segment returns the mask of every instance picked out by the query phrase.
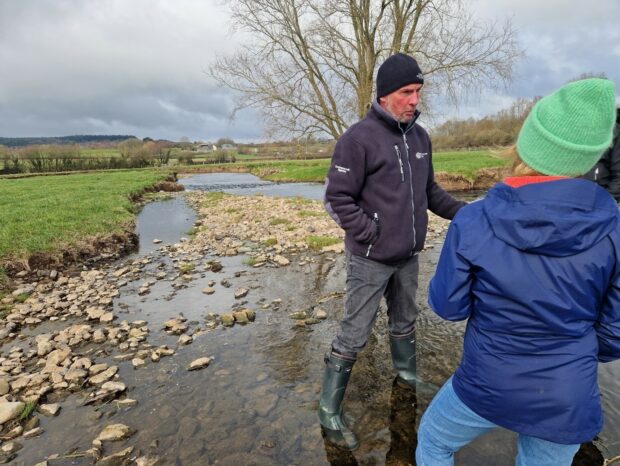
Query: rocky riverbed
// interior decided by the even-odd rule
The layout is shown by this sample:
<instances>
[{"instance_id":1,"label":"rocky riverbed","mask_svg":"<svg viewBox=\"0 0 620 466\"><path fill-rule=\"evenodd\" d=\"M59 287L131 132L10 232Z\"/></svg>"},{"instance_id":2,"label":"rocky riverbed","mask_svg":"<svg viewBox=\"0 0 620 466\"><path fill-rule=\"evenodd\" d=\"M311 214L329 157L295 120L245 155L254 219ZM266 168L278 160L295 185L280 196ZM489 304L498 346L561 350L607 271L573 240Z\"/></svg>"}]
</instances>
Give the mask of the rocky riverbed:
<instances>
[{"instance_id":1,"label":"rocky riverbed","mask_svg":"<svg viewBox=\"0 0 620 466\"><path fill-rule=\"evenodd\" d=\"M33 465L196 465L285 464L308 465L347 464L409 465L415 442L415 421L429 403L432 393L416 395L392 385L394 375L389 358L384 307L352 375L345 407L362 442L355 454L339 452L323 442L315 415L323 366L321 357L335 332L344 304L344 259L341 230L328 218L319 202L293 198L248 197L196 192L183 194L198 214L193 230L176 244L162 244L150 254L130 256L114 263L70 271L41 271L16 279L16 288L0 305L4 313L0 362L0 464ZM422 310L418 323L419 369L424 378L438 385L452 372L459 361L463 323L446 324L424 308L426 283L438 256L432 245L439 245L449 223L431 214L426 252L422 254L418 304ZM484 464L491 456L497 466L513 464L514 438L503 430L459 453L460 465ZM596 459L579 464L603 464L596 449Z\"/></svg>"},{"instance_id":2,"label":"rocky riverbed","mask_svg":"<svg viewBox=\"0 0 620 466\"><path fill-rule=\"evenodd\" d=\"M174 245L163 246L152 254L94 268L71 272L47 271L35 280L27 277L17 278L15 290L1 301L4 317L0 335L3 342L0 360L0 415L1 431L0 463L24 464L136 464L140 465L169 464L171 456L157 447L159 439L140 437L140 431L162 418L157 415L138 423L129 413L148 400L137 400L131 395L144 380L138 375L148 367L172 361L166 366L185 371L184 380L202 384L201 372L213 370L222 379L238 357L233 346L217 352L218 368L211 368L214 356L191 347L196 339L220 338L229 327L262 325L262 314L279 312L292 328L320 325L328 316L330 299L341 303L343 281L334 285L335 290L294 308L284 289L281 296L248 300L248 294L262 295L262 279L248 279L272 274L277 269L286 270L290 284L296 281L294 274L307 275L308 267L329 271L343 256L342 232L324 212L319 202L304 200L188 193L187 198L199 214L191 236ZM149 319L141 308L155 288L158 302L170 302L187 288L201 289L192 304L198 311L171 306ZM269 413L277 402L277 396L265 388L256 415ZM429 237L441 235L448 223L432 216ZM198 450L191 460L181 464L207 464L218 461L220 454L204 456L204 463ZM209 309L214 296L229 295L227 308ZM233 274L227 275L223 261L240 256ZM160 383L173 384L175 375L157 375ZM55 446L57 425L65 439ZM83 442L84 426L92 433L89 442ZM82 439L70 448L67 436ZM78 412L82 419L71 418Z\"/></svg>"}]
</instances>

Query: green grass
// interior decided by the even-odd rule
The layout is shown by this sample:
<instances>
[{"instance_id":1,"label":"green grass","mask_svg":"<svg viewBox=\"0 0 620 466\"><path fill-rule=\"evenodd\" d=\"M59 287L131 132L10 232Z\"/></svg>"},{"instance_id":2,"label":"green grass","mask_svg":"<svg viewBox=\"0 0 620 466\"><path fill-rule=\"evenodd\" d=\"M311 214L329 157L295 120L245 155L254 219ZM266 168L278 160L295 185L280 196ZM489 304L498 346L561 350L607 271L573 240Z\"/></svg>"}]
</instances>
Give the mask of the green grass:
<instances>
[{"instance_id":1,"label":"green grass","mask_svg":"<svg viewBox=\"0 0 620 466\"><path fill-rule=\"evenodd\" d=\"M0 320L3 320L10 312L12 308L12 305L0 303ZM0 292L0 301L5 298L6 294L1 291Z\"/></svg>"},{"instance_id":2,"label":"green grass","mask_svg":"<svg viewBox=\"0 0 620 466\"><path fill-rule=\"evenodd\" d=\"M186 235L190 237L195 237L199 230L197 227L193 227L191 228L185 232L185 236Z\"/></svg>"},{"instance_id":3,"label":"green grass","mask_svg":"<svg viewBox=\"0 0 620 466\"><path fill-rule=\"evenodd\" d=\"M291 220L283 218L274 218L269 221L269 224L273 226L278 225L287 225L291 223Z\"/></svg>"},{"instance_id":4,"label":"green grass","mask_svg":"<svg viewBox=\"0 0 620 466\"><path fill-rule=\"evenodd\" d=\"M243 260L243 264L250 266L253 266L259 262L257 258L255 257L250 257L252 256L248 257Z\"/></svg>"},{"instance_id":5,"label":"green grass","mask_svg":"<svg viewBox=\"0 0 620 466\"><path fill-rule=\"evenodd\" d=\"M306 242L309 248L313 250L320 250L324 247L339 243L343 240L334 237L320 236L311 235L306 237Z\"/></svg>"},{"instance_id":6,"label":"green grass","mask_svg":"<svg viewBox=\"0 0 620 466\"><path fill-rule=\"evenodd\" d=\"M203 199L203 204L205 207L210 206L216 205L217 204L228 195L222 192L208 192L204 194Z\"/></svg>"},{"instance_id":7,"label":"green grass","mask_svg":"<svg viewBox=\"0 0 620 466\"><path fill-rule=\"evenodd\" d=\"M297 213L300 217L322 217L326 215L324 212L319 212L307 210L302 210Z\"/></svg>"},{"instance_id":8,"label":"green grass","mask_svg":"<svg viewBox=\"0 0 620 466\"><path fill-rule=\"evenodd\" d=\"M187 264L182 264L179 268L179 272L183 274L188 273L194 270L196 266L194 263L185 263Z\"/></svg>"},{"instance_id":9,"label":"green grass","mask_svg":"<svg viewBox=\"0 0 620 466\"><path fill-rule=\"evenodd\" d=\"M123 170L82 174L45 176L13 179L0 179L0 261L27 257L35 252L51 252L63 247L77 244L92 236L120 232L134 217L134 207L129 197L138 193L167 176L167 172L151 170Z\"/></svg>"},{"instance_id":10,"label":"green grass","mask_svg":"<svg viewBox=\"0 0 620 466\"><path fill-rule=\"evenodd\" d=\"M27 401L19 417L19 420L22 421L28 418L32 413L35 409L37 405L37 401Z\"/></svg>"},{"instance_id":11,"label":"green grass","mask_svg":"<svg viewBox=\"0 0 620 466\"><path fill-rule=\"evenodd\" d=\"M242 154L236 153L235 156L236 160L241 161L247 161L256 160L257 158L256 154Z\"/></svg>"},{"instance_id":12,"label":"green grass","mask_svg":"<svg viewBox=\"0 0 620 466\"><path fill-rule=\"evenodd\" d=\"M270 238L268 238L262 243L266 246L273 246L277 244L278 242L276 238L272 237Z\"/></svg>"},{"instance_id":13,"label":"green grass","mask_svg":"<svg viewBox=\"0 0 620 466\"><path fill-rule=\"evenodd\" d=\"M330 165L330 159L300 160L262 161L249 159L232 163L203 165L194 169L189 167L183 172L191 173L192 171L207 172L248 172L267 180L285 182L323 182L328 169Z\"/></svg>"},{"instance_id":14,"label":"green grass","mask_svg":"<svg viewBox=\"0 0 620 466\"><path fill-rule=\"evenodd\" d=\"M19 294L14 298L16 302L21 303L25 302L28 298L29 296L30 295L26 293L23 293Z\"/></svg>"},{"instance_id":15,"label":"green grass","mask_svg":"<svg viewBox=\"0 0 620 466\"><path fill-rule=\"evenodd\" d=\"M271 181L277 181L284 182L288 181L307 182L323 182L330 165L330 159L320 159L309 161L292 161L284 165L278 166L279 171L262 177ZM256 174L253 170L252 174Z\"/></svg>"},{"instance_id":16,"label":"green grass","mask_svg":"<svg viewBox=\"0 0 620 466\"><path fill-rule=\"evenodd\" d=\"M200 167L200 171L247 171L266 180L285 182L323 182L331 163L329 158L307 160L253 161L249 158L247 160L224 164L216 164ZM453 175L460 175L472 180L479 169L506 166L509 162L495 156L488 150L466 151L439 152L432 154L435 172L443 171Z\"/></svg>"},{"instance_id":17,"label":"green grass","mask_svg":"<svg viewBox=\"0 0 620 466\"><path fill-rule=\"evenodd\" d=\"M292 197L294 198L287 199L287 203L297 206L302 206L311 204L314 202L313 200L301 197Z\"/></svg>"},{"instance_id":18,"label":"green grass","mask_svg":"<svg viewBox=\"0 0 620 466\"><path fill-rule=\"evenodd\" d=\"M489 150L482 151L437 152L433 154L433 164L435 172L446 172L452 174L464 176L469 179L473 179L477 171L483 168L491 168L507 166L510 162L506 160L493 155Z\"/></svg>"}]
</instances>

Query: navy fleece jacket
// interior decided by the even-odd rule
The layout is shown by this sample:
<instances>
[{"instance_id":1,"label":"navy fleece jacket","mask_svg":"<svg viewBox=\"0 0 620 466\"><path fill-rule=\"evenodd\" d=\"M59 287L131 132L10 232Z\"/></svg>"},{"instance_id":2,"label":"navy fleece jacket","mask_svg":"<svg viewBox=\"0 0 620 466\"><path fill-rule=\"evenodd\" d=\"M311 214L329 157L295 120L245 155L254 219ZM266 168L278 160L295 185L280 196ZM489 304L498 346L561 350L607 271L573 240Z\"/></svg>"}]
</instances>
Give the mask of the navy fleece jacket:
<instances>
[{"instance_id":1,"label":"navy fleece jacket","mask_svg":"<svg viewBox=\"0 0 620 466\"><path fill-rule=\"evenodd\" d=\"M435 182L432 164L432 149L430 139L425 130L414 121L406 127L398 122L375 102L364 119L350 127L339 140L335 148L326 182L325 207L332 217L345 231L345 246L354 254L364 256L382 263L392 264L408 258L423 248L427 230L428 218L427 209L446 219L451 219L465 203L457 200L447 193Z\"/></svg>"}]
</instances>

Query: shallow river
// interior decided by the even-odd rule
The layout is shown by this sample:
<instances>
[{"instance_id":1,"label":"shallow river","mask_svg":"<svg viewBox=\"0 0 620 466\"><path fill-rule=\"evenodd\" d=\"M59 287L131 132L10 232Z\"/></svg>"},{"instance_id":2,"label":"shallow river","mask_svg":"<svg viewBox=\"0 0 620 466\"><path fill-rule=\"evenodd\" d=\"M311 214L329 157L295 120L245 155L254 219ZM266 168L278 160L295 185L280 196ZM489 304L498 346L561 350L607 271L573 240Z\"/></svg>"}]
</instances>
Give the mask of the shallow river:
<instances>
[{"instance_id":1,"label":"shallow river","mask_svg":"<svg viewBox=\"0 0 620 466\"><path fill-rule=\"evenodd\" d=\"M393 386L394 374L389 355L385 309L383 305L368 344L354 367L345 402L345 411L362 443L355 453L339 452L323 442L316 417L323 367L322 356L336 331L343 307L344 271L342 255L334 260L318 255L315 262L302 265L294 257L290 266L281 268L247 268L241 256L222 258L223 271L196 272L186 288L175 290L169 280L158 281L147 296L137 296L142 279L122 288L114 306L119 319L148 320L152 345L167 344L174 348L177 338L160 331L162 322L181 312L194 324L204 326L206 314L227 312L235 306L234 289L244 287L250 290L244 305L257 311L256 322L225 329L221 327L196 337L193 344L178 349L175 355L135 371L128 362L119 364L121 379L129 385L128 397L138 400L136 407L119 409L113 402L98 409L81 406L76 396L63 401L60 417L40 420L46 434L28 442L15 464L34 464L50 454L85 450L105 424L121 422L139 430L132 438L113 447L115 452L128 445L160 456L162 465L408 465L415 445L415 426L434 392L415 393ZM420 287L417 302L421 312L417 331L419 369L423 378L438 386L454 371L460 357L464 324L442 322L426 306L426 288L437 261L440 243L421 254ZM193 212L178 198L145 207L137 222L142 246L140 254L154 259L145 269L146 276L170 268L170 260L153 250L152 237L172 244L192 226ZM212 180L220 191L245 194L258 190L264 195L322 197L322 186L274 185L258 182L249 175L196 175L181 182L193 190ZM514 464L515 436L504 430L498 430L475 441L457 454L457 466L484 465L505 466ZM620 454L618 435L620 431L620 366L615 363L601 367L600 374L607 423L598 444L606 458ZM297 328L287 314L318 305L328 312L327 320L317 325ZM185 371L189 362L204 355L216 358L207 369L196 372ZM87 459L67 459L50 465L91 464ZM207 297L201 291L211 279L217 292ZM591 459L574 463L585 466L603 463ZM223 278L234 284L229 289L221 284Z\"/></svg>"}]
</instances>

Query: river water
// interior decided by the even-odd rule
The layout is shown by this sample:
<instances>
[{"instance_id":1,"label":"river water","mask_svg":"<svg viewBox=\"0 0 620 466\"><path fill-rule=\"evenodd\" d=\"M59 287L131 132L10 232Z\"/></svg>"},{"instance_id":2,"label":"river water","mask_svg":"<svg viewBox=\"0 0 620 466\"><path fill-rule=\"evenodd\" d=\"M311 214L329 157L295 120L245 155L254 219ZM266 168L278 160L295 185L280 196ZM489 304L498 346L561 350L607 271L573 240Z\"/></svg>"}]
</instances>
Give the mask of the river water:
<instances>
[{"instance_id":1,"label":"river water","mask_svg":"<svg viewBox=\"0 0 620 466\"><path fill-rule=\"evenodd\" d=\"M112 403L93 409L74 396L62 401L62 415L53 419L41 418L41 427L47 432L41 437L27 441L15 464L33 465L51 454L86 450L104 425L121 422L139 430L131 439L114 446L114 452L131 445L143 452L160 456L162 465L412 465L416 425L433 395L432 391L414 393L393 385L394 375L389 355L386 312L383 304L368 344L360 356L352 374L345 401L346 416L362 441L359 449L352 453L340 452L324 442L316 418L323 368L322 356L335 333L342 315L345 272L342 255L332 259L319 254L312 263L294 257L290 266L281 268L248 268L241 256L219 258L224 268L219 272L194 270L194 279L177 290L171 278L156 282L148 295L138 296L141 279L124 286L113 306L120 319L149 321L150 344L175 346L177 338L161 332L162 322L182 312L192 329L203 328L208 314L227 312L239 304L232 293L241 286L250 290L242 305L258 311L255 323L195 333L192 345L177 348L176 355L134 371L130 363L118 364L120 377L129 385L128 396L139 402L134 408L122 408ZM451 374L460 360L464 323L446 323L433 314L426 305L426 288L438 258L441 240L421 254L420 286L417 303L421 311L417 329L419 370L422 377L439 387ZM139 254L151 261L144 269L145 276L172 269L171 259L154 250L150 243L156 236L166 244L176 242L192 226L193 214L180 197L147 206L137 218L142 247ZM267 195L322 198L321 185L268 184L248 175L195 175L181 180L189 189L215 190L239 194L261 193ZM488 465L505 466L514 464L515 436L506 430L499 429L476 440L457 454L458 466ZM607 422L598 445L606 458L620 454L619 364L601 366L600 377ZM296 327L288 313L318 305L327 311L328 318L316 326ZM204 356L215 357L209 368L191 373L185 369L191 360ZM89 459L54 460L50 465L91 464ZM577 461L575 465L586 466L602 464L601 458ZM201 292L208 282L214 281L215 294L206 296ZM224 286L223 278L233 283L231 288Z\"/></svg>"},{"instance_id":2,"label":"river water","mask_svg":"<svg viewBox=\"0 0 620 466\"><path fill-rule=\"evenodd\" d=\"M249 174L203 174L181 179L180 183L190 190L220 191L232 194L251 195L257 194L290 197L298 196L321 201L325 186L314 183L271 183ZM599 376L606 422L605 427L597 444L607 458L620 454L620 361L599 366ZM445 362L446 367L451 368L447 374L436 367L438 374L431 374L440 385L456 366L460 358L460 345L465 324L455 324L439 320L428 308L425 299L419 300L418 305L422 308L423 322L428 318L433 322L433 331L425 333L428 347L437 347L442 339L450 336L443 334L442 328L454 327L454 332L458 335L456 351L450 351L451 356ZM422 268L420 275L422 294L426 289L425 283L431 278L438 256L440 245L425 252L428 268ZM484 192L462 192L452 193L458 198L469 201L484 195Z\"/></svg>"}]
</instances>

